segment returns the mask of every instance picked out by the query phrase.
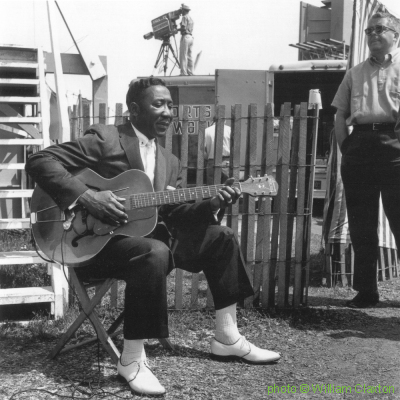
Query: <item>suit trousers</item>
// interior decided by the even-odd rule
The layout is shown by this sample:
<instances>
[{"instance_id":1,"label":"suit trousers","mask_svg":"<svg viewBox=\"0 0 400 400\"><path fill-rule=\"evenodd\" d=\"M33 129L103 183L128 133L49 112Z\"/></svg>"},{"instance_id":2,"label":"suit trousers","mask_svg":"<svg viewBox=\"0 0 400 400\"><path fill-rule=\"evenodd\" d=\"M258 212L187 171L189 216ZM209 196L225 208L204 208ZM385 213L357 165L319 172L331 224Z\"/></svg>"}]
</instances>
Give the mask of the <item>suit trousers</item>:
<instances>
[{"instance_id":1,"label":"suit trousers","mask_svg":"<svg viewBox=\"0 0 400 400\"><path fill-rule=\"evenodd\" d=\"M350 235L355 255L353 288L358 291L372 292L377 290L377 264L379 240L378 233L379 205L379 197L381 196L384 210L399 250L400 243L400 145L393 132L359 132L355 131L342 143L342 162L341 173L344 186Z\"/></svg>"},{"instance_id":2,"label":"suit trousers","mask_svg":"<svg viewBox=\"0 0 400 400\"><path fill-rule=\"evenodd\" d=\"M106 278L111 277L126 281L125 296L124 337L129 340L169 337L168 324L166 278L173 261L176 267L192 272L204 272L214 300L215 308L220 309L236 303L253 294L253 290L246 272L244 262L236 236L230 228L217 225L210 225L207 229L203 240L195 246L189 249L178 244L174 254L174 262L169 247L160 240L146 237L117 237L110 241L97 257L95 263L89 266L77 268L77 273L82 280L86 277Z\"/></svg>"},{"instance_id":3,"label":"suit trousers","mask_svg":"<svg viewBox=\"0 0 400 400\"><path fill-rule=\"evenodd\" d=\"M179 61L180 65L180 75L193 75L194 69L194 64L192 51L193 45L193 37L189 34L185 34L187 35L182 35L180 45Z\"/></svg>"}]
</instances>

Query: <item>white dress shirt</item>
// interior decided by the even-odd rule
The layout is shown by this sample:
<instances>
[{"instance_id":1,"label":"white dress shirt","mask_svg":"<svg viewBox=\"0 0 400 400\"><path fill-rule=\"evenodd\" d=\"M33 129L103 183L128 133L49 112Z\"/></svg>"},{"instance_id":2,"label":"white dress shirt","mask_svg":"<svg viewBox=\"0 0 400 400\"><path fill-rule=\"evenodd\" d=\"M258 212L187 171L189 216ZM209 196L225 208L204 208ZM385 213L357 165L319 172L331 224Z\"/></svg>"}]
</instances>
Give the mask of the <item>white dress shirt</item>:
<instances>
[{"instance_id":1,"label":"white dress shirt","mask_svg":"<svg viewBox=\"0 0 400 400\"><path fill-rule=\"evenodd\" d=\"M154 139L149 140L146 136L136 129L132 123L132 126L139 140L140 152L142 160L144 167L144 171L149 178L152 184L154 184L155 169L156 155L156 145Z\"/></svg>"}]
</instances>

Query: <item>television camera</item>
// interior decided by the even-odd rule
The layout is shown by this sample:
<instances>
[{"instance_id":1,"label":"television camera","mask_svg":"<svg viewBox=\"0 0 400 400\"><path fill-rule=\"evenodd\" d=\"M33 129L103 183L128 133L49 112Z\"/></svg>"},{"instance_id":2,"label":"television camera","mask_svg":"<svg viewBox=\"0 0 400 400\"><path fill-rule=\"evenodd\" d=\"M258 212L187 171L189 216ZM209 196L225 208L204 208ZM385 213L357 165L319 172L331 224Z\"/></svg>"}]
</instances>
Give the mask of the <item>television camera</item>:
<instances>
[{"instance_id":1,"label":"television camera","mask_svg":"<svg viewBox=\"0 0 400 400\"><path fill-rule=\"evenodd\" d=\"M170 49L175 61L179 68L180 65L173 48L172 47L170 41L170 37L175 35L178 31L176 22L180 17L182 13L181 9L178 10L174 11L164 14L157 18L151 21L152 25L152 31L144 35L144 39L149 40L154 37L154 38L162 41L162 43L154 67L155 70L158 65L161 58L162 57L164 65L164 75L165 77L168 66L169 52Z\"/></svg>"},{"instance_id":2,"label":"television camera","mask_svg":"<svg viewBox=\"0 0 400 400\"><path fill-rule=\"evenodd\" d=\"M164 40L175 34L177 31L177 26L175 21L179 19L182 13L181 9L174 11L164 14L157 18L151 21L153 31L148 33L143 36L147 41L153 37L159 40Z\"/></svg>"}]
</instances>

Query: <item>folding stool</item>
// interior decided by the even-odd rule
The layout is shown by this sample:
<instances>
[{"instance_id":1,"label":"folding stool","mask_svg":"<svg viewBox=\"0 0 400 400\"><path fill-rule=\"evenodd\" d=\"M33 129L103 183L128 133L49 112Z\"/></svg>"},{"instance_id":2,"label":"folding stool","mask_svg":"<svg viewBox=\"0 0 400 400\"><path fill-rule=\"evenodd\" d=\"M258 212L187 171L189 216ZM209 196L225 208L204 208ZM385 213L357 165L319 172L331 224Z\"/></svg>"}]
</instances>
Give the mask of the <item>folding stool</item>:
<instances>
[{"instance_id":1,"label":"folding stool","mask_svg":"<svg viewBox=\"0 0 400 400\"><path fill-rule=\"evenodd\" d=\"M106 330L94 309L101 301L104 296L111 287L118 280L110 278L104 280L94 279L89 282L81 280L77 275L73 267L69 269L70 277L70 283L74 286L76 294L82 307L82 311L76 319L60 339L57 344L48 357L52 359L59 354L78 347L94 342L98 339L104 348L109 354L113 362L117 364L120 357L120 353L111 339L123 332L117 330L123 321L124 313L123 311L107 330ZM74 334L87 318L91 321L94 328L98 337L85 340L73 345L65 346ZM173 350L173 346L168 338L158 339L164 347L169 350ZM96 292L90 300L87 290L92 287L96 287Z\"/></svg>"}]
</instances>

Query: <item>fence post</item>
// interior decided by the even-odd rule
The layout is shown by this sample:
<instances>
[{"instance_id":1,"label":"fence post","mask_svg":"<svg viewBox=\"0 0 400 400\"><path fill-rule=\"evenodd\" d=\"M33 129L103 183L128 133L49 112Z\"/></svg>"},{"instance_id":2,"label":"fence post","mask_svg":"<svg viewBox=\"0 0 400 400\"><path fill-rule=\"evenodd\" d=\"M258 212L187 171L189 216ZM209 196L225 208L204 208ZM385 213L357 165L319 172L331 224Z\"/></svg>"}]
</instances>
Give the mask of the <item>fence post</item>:
<instances>
[{"instance_id":1,"label":"fence post","mask_svg":"<svg viewBox=\"0 0 400 400\"><path fill-rule=\"evenodd\" d=\"M78 111L78 107L75 105L73 105L70 122L71 130L71 140L76 140L79 136L79 126Z\"/></svg>"},{"instance_id":2,"label":"fence post","mask_svg":"<svg viewBox=\"0 0 400 400\"><path fill-rule=\"evenodd\" d=\"M252 284L254 284L254 246L255 242L254 238L255 228L255 198L248 195L249 194L243 194L243 208L241 232L241 247L246 263L246 268ZM257 148L257 104L250 104L248 108L248 115L249 119L246 144L245 171L245 180L251 176L256 176ZM244 306L247 308L252 306L253 302L253 295L245 299Z\"/></svg>"},{"instance_id":3,"label":"fence post","mask_svg":"<svg viewBox=\"0 0 400 400\"><path fill-rule=\"evenodd\" d=\"M271 268L271 263L270 259L271 253L270 249L271 225L271 199L268 197L263 197L260 208L257 226L257 234L260 230L263 234L262 253L263 272L262 270L262 290L261 303L262 307L266 308L274 306L275 288L275 269ZM264 116L264 128L263 137L262 158L261 175L267 174L272 175L273 170L272 159L273 161L274 125L274 115L273 104L269 103L265 105ZM260 229L262 226L262 232Z\"/></svg>"},{"instance_id":4,"label":"fence post","mask_svg":"<svg viewBox=\"0 0 400 400\"><path fill-rule=\"evenodd\" d=\"M117 126L123 124L123 104L121 103L116 103L115 110L115 118L114 125Z\"/></svg>"},{"instance_id":5,"label":"fence post","mask_svg":"<svg viewBox=\"0 0 400 400\"><path fill-rule=\"evenodd\" d=\"M99 106L99 124L103 124L106 125L107 114L107 110L106 103L100 103Z\"/></svg>"},{"instance_id":6,"label":"fence post","mask_svg":"<svg viewBox=\"0 0 400 400\"><path fill-rule=\"evenodd\" d=\"M241 130L241 121L242 109L240 104L235 104L237 105L231 107L231 117L232 119L230 147L230 158L229 165L230 177L234 178L236 182L239 182L240 174L240 152ZM232 230L237 233L239 232L239 201L230 207L229 212L227 218L227 226L231 227Z\"/></svg>"},{"instance_id":7,"label":"fence post","mask_svg":"<svg viewBox=\"0 0 400 400\"><path fill-rule=\"evenodd\" d=\"M290 278L290 274L292 263L292 252L293 236L294 222L296 207L296 194L297 184L298 162L299 141L300 113L300 105L295 105L294 109L293 130L292 128L291 143L290 176L288 210L287 227L286 262L286 281L289 287Z\"/></svg>"},{"instance_id":8,"label":"fence post","mask_svg":"<svg viewBox=\"0 0 400 400\"><path fill-rule=\"evenodd\" d=\"M223 146L224 131L225 111L225 105L218 105L215 112L216 120L215 126L216 128L214 144L214 167L213 182L215 186L221 183L222 158Z\"/></svg>"},{"instance_id":9,"label":"fence post","mask_svg":"<svg viewBox=\"0 0 400 400\"><path fill-rule=\"evenodd\" d=\"M306 156L307 134L307 103L300 103L300 120L299 143L298 168L297 202L296 223L295 260L294 286L293 299L293 303L294 307L298 307L302 300L303 250L303 242L305 222L306 221L304 213L306 174Z\"/></svg>"},{"instance_id":10,"label":"fence post","mask_svg":"<svg viewBox=\"0 0 400 400\"><path fill-rule=\"evenodd\" d=\"M90 124L90 102L88 101L83 101L83 98L82 100L82 115L81 113L82 121L82 130L81 135L89 128Z\"/></svg>"},{"instance_id":11,"label":"fence post","mask_svg":"<svg viewBox=\"0 0 400 400\"><path fill-rule=\"evenodd\" d=\"M280 153L280 157L277 161L277 177L279 168L280 172L280 181L278 181L279 189L279 193L277 197L279 210L279 258L278 291L278 299L277 304L279 308L287 307L289 286L288 284L286 268L286 261L287 223L288 184L289 154L289 141L290 125L291 103L284 103L283 112L283 120L280 121L280 133L278 148L278 153Z\"/></svg>"}]
</instances>

